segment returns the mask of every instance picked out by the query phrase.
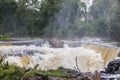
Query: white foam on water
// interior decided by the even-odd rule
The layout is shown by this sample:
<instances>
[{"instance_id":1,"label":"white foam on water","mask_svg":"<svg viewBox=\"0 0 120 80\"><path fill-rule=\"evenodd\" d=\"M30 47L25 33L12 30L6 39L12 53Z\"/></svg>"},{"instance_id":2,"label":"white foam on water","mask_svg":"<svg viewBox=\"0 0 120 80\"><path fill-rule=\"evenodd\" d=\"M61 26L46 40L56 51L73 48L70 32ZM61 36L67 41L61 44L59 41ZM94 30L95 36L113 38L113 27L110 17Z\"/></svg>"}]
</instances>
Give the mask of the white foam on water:
<instances>
[{"instance_id":1,"label":"white foam on water","mask_svg":"<svg viewBox=\"0 0 120 80\"><path fill-rule=\"evenodd\" d=\"M105 62L102 59L101 54L97 54L95 51L88 49L83 48L81 47L71 48L67 47L63 48L55 48L43 47L31 45L32 46L1 46L0 49L0 55L4 56L4 61L9 63L10 64L14 64L18 66L23 67L30 68L28 67L34 68L38 63L39 65L39 67L37 68L45 70L50 69L56 69L60 66L62 66L66 68L75 69L74 67L76 66L75 59L77 56L78 60L77 59L78 63L78 66L82 72L89 72L87 71L94 72L95 70L99 70L99 71L103 69L104 67L103 63Z\"/></svg>"}]
</instances>

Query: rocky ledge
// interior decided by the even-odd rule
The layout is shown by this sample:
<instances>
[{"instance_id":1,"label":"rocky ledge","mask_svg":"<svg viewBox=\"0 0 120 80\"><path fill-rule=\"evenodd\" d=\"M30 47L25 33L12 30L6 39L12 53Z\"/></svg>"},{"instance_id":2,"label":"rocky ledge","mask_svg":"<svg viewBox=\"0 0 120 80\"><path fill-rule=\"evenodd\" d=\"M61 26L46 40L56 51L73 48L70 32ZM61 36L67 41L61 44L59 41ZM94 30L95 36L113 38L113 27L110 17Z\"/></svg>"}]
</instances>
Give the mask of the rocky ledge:
<instances>
[{"instance_id":1,"label":"rocky ledge","mask_svg":"<svg viewBox=\"0 0 120 80\"><path fill-rule=\"evenodd\" d=\"M40 73L36 73L34 77L23 77L22 80L120 80L120 58L115 58L117 59L114 59L108 63L107 68L106 66L105 71L99 71L101 72L95 71L94 73L88 72L84 73L82 72L78 69L79 70L74 70L62 68L62 67L57 70L52 70L44 71Z\"/></svg>"}]
</instances>

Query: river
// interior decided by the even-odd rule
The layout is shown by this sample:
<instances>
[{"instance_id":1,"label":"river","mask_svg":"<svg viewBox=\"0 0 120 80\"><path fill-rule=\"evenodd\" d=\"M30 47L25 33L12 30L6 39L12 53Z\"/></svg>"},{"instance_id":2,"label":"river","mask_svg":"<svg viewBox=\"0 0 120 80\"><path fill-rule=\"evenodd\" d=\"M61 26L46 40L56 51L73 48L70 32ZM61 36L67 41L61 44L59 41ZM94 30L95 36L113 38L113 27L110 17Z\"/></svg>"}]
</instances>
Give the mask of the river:
<instances>
[{"instance_id":1,"label":"river","mask_svg":"<svg viewBox=\"0 0 120 80\"><path fill-rule=\"evenodd\" d=\"M120 50L118 46L117 48L117 44L116 42L112 42L99 38L91 38L85 37L81 39L67 40L54 39L56 40L56 45L57 43L58 47L55 47L50 44L50 40L48 39L39 39L41 38L34 39L28 38L24 39L24 38L13 40L13 39L9 41L1 41L0 44L0 54L4 61L5 62L7 62L12 65L16 65L20 67L33 68L37 65L39 65L38 69L46 70L49 69L56 69L60 66L62 66L66 68L75 69L76 65L76 59L77 57L77 62L79 69L83 72L93 72L96 70L100 71L103 70L109 61L118 56ZM60 44L58 43L63 42L62 47L59 47Z\"/></svg>"}]
</instances>

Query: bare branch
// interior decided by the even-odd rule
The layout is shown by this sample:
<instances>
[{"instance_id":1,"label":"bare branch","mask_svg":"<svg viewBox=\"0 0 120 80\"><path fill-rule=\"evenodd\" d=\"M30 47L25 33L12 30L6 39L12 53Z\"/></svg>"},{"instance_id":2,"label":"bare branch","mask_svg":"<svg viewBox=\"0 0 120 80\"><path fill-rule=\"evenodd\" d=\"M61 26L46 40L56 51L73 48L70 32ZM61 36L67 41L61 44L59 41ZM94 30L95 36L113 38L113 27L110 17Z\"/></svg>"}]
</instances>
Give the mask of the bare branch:
<instances>
[{"instance_id":1,"label":"bare branch","mask_svg":"<svg viewBox=\"0 0 120 80\"><path fill-rule=\"evenodd\" d=\"M75 69L77 69L77 71L81 72L81 71L78 66L78 61L76 60L78 60L76 56L75 61L76 65Z\"/></svg>"}]
</instances>

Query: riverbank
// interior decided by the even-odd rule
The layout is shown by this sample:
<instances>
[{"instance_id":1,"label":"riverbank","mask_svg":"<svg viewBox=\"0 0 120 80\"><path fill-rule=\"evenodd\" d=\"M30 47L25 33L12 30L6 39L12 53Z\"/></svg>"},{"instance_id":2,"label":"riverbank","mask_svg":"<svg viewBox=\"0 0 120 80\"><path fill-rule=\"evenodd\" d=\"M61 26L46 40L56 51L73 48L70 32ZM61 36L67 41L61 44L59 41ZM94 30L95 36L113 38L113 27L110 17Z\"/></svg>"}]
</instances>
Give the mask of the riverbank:
<instances>
[{"instance_id":1,"label":"riverbank","mask_svg":"<svg viewBox=\"0 0 120 80\"><path fill-rule=\"evenodd\" d=\"M0 70L1 74L0 76L0 80L47 80L94 80L107 80L114 79L114 78L118 80L119 76L120 76L119 71L120 61L118 60L116 60L114 64L114 62L110 63L113 65L109 65L112 67L107 67L105 71L103 70L105 66L101 66L103 65L103 61L109 62L112 59L119 55L118 51L119 47L114 47L114 45L105 42L98 38L99 39L93 39L85 38L81 40L71 40L73 41L67 40L62 40L55 39L51 40L54 42L50 43L49 44L50 40L48 39L49 40L41 39L21 39L17 40L17 39L6 41L1 41L2 46L0 46L0 53L2 57L6 63L1 62ZM2 44L7 42L8 43L12 43L12 45L4 45ZM59 47L61 44L57 44L60 42L63 41L62 46L63 47ZM57 67L62 66L65 68L60 67L60 68ZM112 54L114 56L111 58ZM16 65L19 66L19 67L14 66ZM55 45L53 45L54 43L55 41ZM83 44L85 45L80 45ZM109 61L108 59L109 57Z\"/></svg>"},{"instance_id":2,"label":"riverbank","mask_svg":"<svg viewBox=\"0 0 120 80\"><path fill-rule=\"evenodd\" d=\"M84 72L84 73L80 71L78 67L76 65L76 70L74 70L66 68L60 67L56 70L39 70L35 69L39 66L37 64L32 70L31 68L27 69L18 67L13 65L9 65L8 63L3 63L2 61L4 60L0 59L0 72L1 72L0 76L0 80L112 80L110 79L115 80L120 80L120 73L119 75L120 70L118 69L120 66L120 58L115 60L114 60L110 62L109 62L108 66L107 66L105 71L101 71L101 72L96 71L92 73L93 72Z\"/></svg>"}]
</instances>

